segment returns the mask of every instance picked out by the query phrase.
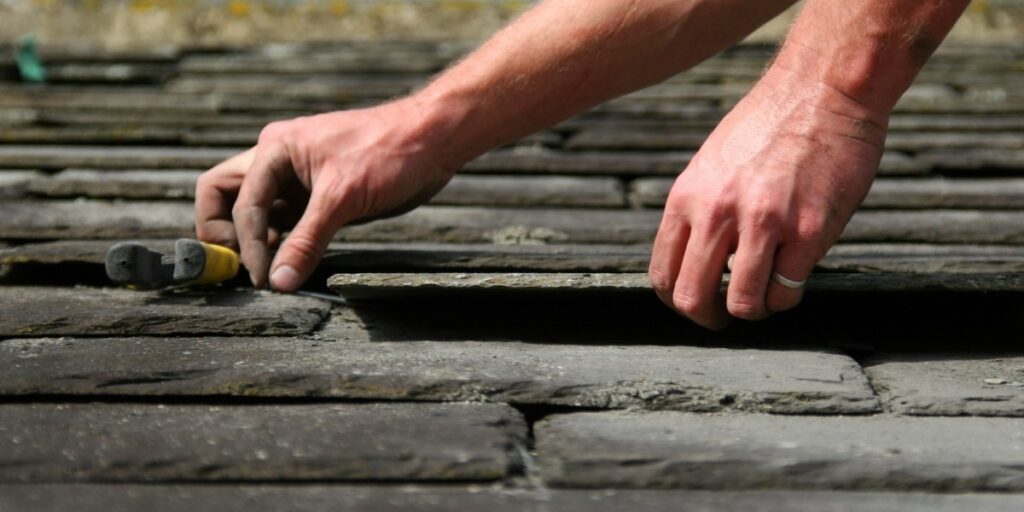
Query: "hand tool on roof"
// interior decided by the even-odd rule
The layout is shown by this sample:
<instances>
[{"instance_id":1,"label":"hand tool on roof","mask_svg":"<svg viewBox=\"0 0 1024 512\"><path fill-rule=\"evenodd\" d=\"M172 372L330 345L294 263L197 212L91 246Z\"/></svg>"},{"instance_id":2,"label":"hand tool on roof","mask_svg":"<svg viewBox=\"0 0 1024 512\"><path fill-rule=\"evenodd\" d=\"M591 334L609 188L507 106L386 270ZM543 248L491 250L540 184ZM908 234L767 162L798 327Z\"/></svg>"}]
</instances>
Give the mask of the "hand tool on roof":
<instances>
[{"instance_id":1,"label":"hand tool on roof","mask_svg":"<svg viewBox=\"0 0 1024 512\"><path fill-rule=\"evenodd\" d=\"M175 242L175 250L173 255L167 255L150 249L138 242L124 242L116 244L108 250L105 263L107 276L116 283L138 289L156 289L171 286L216 284L230 279L237 275L239 268L239 255L229 248L192 239L180 239Z\"/></svg>"}]
</instances>

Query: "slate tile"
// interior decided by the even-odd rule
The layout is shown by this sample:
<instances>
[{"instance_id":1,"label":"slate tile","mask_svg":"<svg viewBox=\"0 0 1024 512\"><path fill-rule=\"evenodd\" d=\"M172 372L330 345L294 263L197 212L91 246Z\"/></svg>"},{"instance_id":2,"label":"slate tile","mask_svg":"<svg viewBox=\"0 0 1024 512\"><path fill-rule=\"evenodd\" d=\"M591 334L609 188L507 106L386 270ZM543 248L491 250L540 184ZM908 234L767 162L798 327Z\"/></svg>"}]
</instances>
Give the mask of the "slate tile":
<instances>
[{"instance_id":1,"label":"slate tile","mask_svg":"<svg viewBox=\"0 0 1024 512\"><path fill-rule=\"evenodd\" d=\"M556 487L635 487L713 489L809 489L967 492L978 491L1019 491L1024 488L1024 433L1018 420L1005 418L918 418L889 416L835 417L780 416L743 414L711 415L671 412L634 413L614 412L559 415L548 417L535 425L540 471L545 482Z\"/></svg>"},{"instance_id":2,"label":"slate tile","mask_svg":"<svg viewBox=\"0 0 1024 512\"><path fill-rule=\"evenodd\" d=\"M22 127L0 128L0 143L9 144L36 144L40 143L53 144L163 144L175 145L181 142L183 135L182 130L164 127L90 127L76 126L74 127Z\"/></svg>"},{"instance_id":3,"label":"slate tile","mask_svg":"<svg viewBox=\"0 0 1024 512\"><path fill-rule=\"evenodd\" d=\"M622 210L591 208L504 208L424 206L401 216L343 228L334 239L347 242L422 242L523 244L572 243L643 244L653 240L661 219L659 210ZM193 237L193 204L185 202L108 202L95 200L65 201L12 201L0 202L0 238L38 239L155 238ZM863 211L856 213L839 240L845 243L856 242L1005 244L1024 245L1024 211L936 210L927 209L911 211Z\"/></svg>"},{"instance_id":4,"label":"slate tile","mask_svg":"<svg viewBox=\"0 0 1024 512\"><path fill-rule=\"evenodd\" d=\"M1024 206L1024 179L1016 178L955 178L951 179L931 178L914 178L908 179L880 178L876 180L860 208L917 209L940 209L945 208L968 209L1018 209ZM674 182L671 178L641 178L630 182L630 197L633 204L646 207L663 207Z\"/></svg>"},{"instance_id":5,"label":"slate tile","mask_svg":"<svg viewBox=\"0 0 1024 512\"><path fill-rule=\"evenodd\" d=\"M456 176L440 193L431 199L432 204L449 205L586 207L621 207L625 205L623 185L615 178L544 176L540 177L476 176ZM59 173L46 180L39 180L29 188L33 193L54 197L70 197L152 199L194 198L195 183L201 172L180 170L138 171L108 171L71 169Z\"/></svg>"},{"instance_id":6,"label":"slate tile","mask_svg":"<svg viewBox=\"0 0 1024 512\"><path fill-rule=\"evenodd\" d=\"M105 169L180 169L184 168L207 169L245 150L245 148L201 148L167 147L115 146L6 145L0 145L0 167L24 167L46 169L86 168Z\"/></svg>"},{"instance_id":7,"label":"slate tile","mask_svg":"<svg viewBox=\"0 0 1024 512\"><path fill-rule=\"evenodd\" d=\"M135 171L111 171L76 169L70 169L58 173L47 178L34 180L27 189L34 194L52 197L72 197L142 199L171 199L194 198L196 181L202 171L183 170Z\"/></svg>"},{"instance_id":8,"label":"slate tile","mask_svg":"<svg viewBox=\"0 0 1024 512\"><path fill-rule=\"evenodd\" d=\"M463 167L463 172L476 173L529 173L635 175L641 174L676 175L684 169L693 154L688 152L668 152L652 153L597 151L589 152L568 152L549 150L539 150L531 148L527 150L497 150L486 154L470 162Z\"/></svg>"},{"instance_id":9,"label":"slate tile","mask_svg":"<svg viewBox=\"0 0 1024 512\"><path fill-rule=\"evenodd\" d=\"M740 349L690 346L600 345L565 345L551 332L551 344L488 341L482 342L369 342L360 338L371 335L351 317L345 334L337 328L312 340L273 338L211 338L17 339L0 342L0 392L5 395L71 395L208 396L212 395L336 397L351 399L451 401L485 401L595 408L631 408L700 411L744 410L785 414L855 414L878 411L878 402L858 364L847 356L820 349ZM333 342L340 333L348 338Z\"/></svg>"},{"instance_id":10,"label":"slate tile","mask_svg":"<svg viewBox=\"0 0 1024 512\"><path fill-rule=\"evenodd\" d=\"M4 170L0 172L0 198L17 198L23 196L31 183L34 181L44 178L46 175L37 171L25 170Z\"/></svg>"},{"instance_id":11,"label":"slate tile","mask_svg":"<svg viewBox=\"0 0 1024 512\"><path fill-rule=\"evenodd\" d=\"M1022 495L990 494L936 494L881 492L805 491L762 491L602 490L499 489L477 486L401 485L203 485L127 484L113 485L91 484L0 484L0 507L10 512L35 512L41 510L75 510L83 512L115 512L145 510L156 512L192 512L196 510L265 511L318 511L329 509L375 512L491 511L496 512L616 512L624 510L711 512L819 512L823 511L874 512L885 510L908 512L958 512L966 510L983 510L989 512L1017 512L1024 503Z\"/></svg>"},{"instance_id":12,"label":"slate tile","mask_svg":"<svg viewBox=\"0 0 1024 512\"><path fill-rule=\"evenodd\" d=\"M623 184L615 178L550 176L483 176L461 175L453 178L429 203L440 205L454 205L512 207L519 206L550 207L625 207L625 194Z\"/></svg>"},{"instance_id":13,"label":"slate tile","mask_svg":"<svg viewBox=\"0 0 1024 512\"><path fill-rule=\"evenodd\" d=\"M921 352L917 353L884 353L871 357L865 364L873 384L879 390L887 408L899 414L926 416L999 416L1024 417L1024 355L1012 352L1003 354L976 352L945 353L941 352Z\"/></svg>"},{"instance_id":14,"label":"slate tile","mask_svg":"<svg viewBox=\"0 0 1024 512\"><path fill-rule=\"evenodd\" d=\"M142 292L123 289L34 287L0 286L0 303L4 304L5 313L0 319L0 337L84 335L88 336L217 334L224 335L299 335L309 333L326 318L329 310L327 303L312 298L249 290L226 290Z\"/></svg>"},{"instance_id":15,"label":"slate tile","mask_svg":"<svg viewBox=\"0 0 1024 512\"><path fill-rule=\"evenodd\" d=\"M621 294L652 293L649 276L645 273L339 273L328 278L328 287L349 299L378 299L449 294L462 294L468 296L474 294L553 293L617 293ZM1024 277L1016 274L954 273L921 274L903 273L848 274L844 273L820 273L810 275L806 288L813 291L871 292L919 291L1024 291ZM729 282L729 273L723 276L723 286Z\"/></svg>"},{"instance_id":16,"label":"slate tile","mask_svg":"<svg viewBox=\"0 0 1024 512\"><path fill-rule=\"evenodd\" d=\"M442 481L498 480L518 471L520 462L518 454L526 435L526 426L518 412L505 406L482 404L337 404L216 406L198 405L116 404L46 404L0 404L0 482L34 482L283 481L359 480Z\"/></svg>"}]
</instances>

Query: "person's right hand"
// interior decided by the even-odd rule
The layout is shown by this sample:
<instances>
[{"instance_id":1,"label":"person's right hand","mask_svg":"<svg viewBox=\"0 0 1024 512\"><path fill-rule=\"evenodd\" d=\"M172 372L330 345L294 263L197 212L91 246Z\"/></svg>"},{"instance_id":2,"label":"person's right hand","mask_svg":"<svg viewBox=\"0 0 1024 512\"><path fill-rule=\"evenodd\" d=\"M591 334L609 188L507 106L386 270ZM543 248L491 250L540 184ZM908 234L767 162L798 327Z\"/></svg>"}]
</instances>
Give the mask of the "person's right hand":
<instances>
[{"instance_id":1,"label":"person's right hand","mask_svg":"<svg viewBox=\"0 0 1024 512\"><path fill-rule=\"evenodd\" d=\"M406 99L372 108L332 113L272 123L261 132L257 146L214 167L199 177L196 194L196 230L198 239L239 249L242 261L256 287L270 286L279 291L294 291L302 285L316 267L335 232L346 224L399 214L425 202L447 183L459 164L445 164L439 150L445 145L427 140L435 136L414 100ZM284 231L292 230L270 262L267 248L276 244Z\"/></svg>"}]
</instances>

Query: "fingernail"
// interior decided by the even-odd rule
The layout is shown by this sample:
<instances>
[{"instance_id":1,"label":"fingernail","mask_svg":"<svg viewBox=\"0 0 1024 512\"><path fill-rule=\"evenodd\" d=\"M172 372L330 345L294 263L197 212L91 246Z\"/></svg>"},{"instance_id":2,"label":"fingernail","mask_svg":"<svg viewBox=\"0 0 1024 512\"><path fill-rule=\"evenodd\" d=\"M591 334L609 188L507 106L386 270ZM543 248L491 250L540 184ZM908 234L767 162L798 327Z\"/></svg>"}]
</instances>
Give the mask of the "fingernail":
<instances>
[{"instance_id":1,"label":"fingernail","mask_svg":"<svg viewBox=\"0 0 1024 512\"><path fill-rule=\"evenodd\" d=\"M274 289L285 291L293 291L299 288L302 284L298 273L290 266L283 265L274 270L271 277L271 284Z\"/></svg>"}]
</instances>

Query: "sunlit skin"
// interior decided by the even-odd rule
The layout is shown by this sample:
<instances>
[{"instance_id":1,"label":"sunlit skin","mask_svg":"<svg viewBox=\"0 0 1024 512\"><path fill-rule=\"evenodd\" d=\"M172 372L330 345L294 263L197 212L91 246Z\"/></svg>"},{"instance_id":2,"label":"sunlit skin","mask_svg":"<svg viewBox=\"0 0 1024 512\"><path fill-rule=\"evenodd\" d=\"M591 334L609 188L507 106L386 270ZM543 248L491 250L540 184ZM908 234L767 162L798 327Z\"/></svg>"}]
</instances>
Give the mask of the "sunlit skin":
<instances>
[{"instance_id":1,"label":"sunlit skin","mask_svg":"<svg viewBox=\"0 0 1024 512\"><path fill-rule=\"evenodd\" d=\"M468 161L489 150L559 122L604 101L662 81L727 48L793 3L787 0L548 0L534 7L470 55L413 95L372 108L325 114L268 124L255 147L202 174L197 187L196 228L199 239L237 247L255 286L291 292L301 286L319 262L333 234L344 225L402 213L429 199ZM723 328L733 317L756 320L798 305L803 291L784 287L771 279L772 271L800 282L834 243L871 186L881 155L890 111L965 8L969 0L808 0L776 58L747 96L723 119L673 186L653 250L649 277L664 303L706 328ZM734 253L732 278L725 296L719 290L725 262ZM281 242L273 261L267 250Z\"/></svg>"}]
</instances>

